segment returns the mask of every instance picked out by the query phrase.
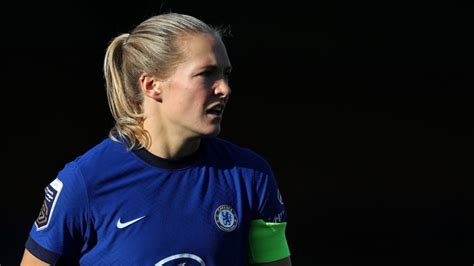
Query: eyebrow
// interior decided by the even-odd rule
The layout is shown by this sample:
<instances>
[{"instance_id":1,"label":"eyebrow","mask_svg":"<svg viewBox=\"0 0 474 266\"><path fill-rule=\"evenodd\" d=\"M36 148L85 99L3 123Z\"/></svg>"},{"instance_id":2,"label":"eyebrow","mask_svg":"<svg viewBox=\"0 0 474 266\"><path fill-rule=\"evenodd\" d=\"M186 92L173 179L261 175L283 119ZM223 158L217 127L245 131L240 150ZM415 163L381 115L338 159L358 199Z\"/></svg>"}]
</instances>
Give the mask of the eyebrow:
<instances>
[{"instance_id":1,"label":"eyebrow","mask_svg":"<svg viewBox=\"0 0 474 266\"><path fill-rule=\"evenodd\" d=\"M203 69L214 70L218 70L220 67L217 65L212 64L210 65L206 65L200 68ZM232 70L232 66L226 66L225 68L224 66L224 71L227 72L233 71Z\"/></svg>"}]
</instances>

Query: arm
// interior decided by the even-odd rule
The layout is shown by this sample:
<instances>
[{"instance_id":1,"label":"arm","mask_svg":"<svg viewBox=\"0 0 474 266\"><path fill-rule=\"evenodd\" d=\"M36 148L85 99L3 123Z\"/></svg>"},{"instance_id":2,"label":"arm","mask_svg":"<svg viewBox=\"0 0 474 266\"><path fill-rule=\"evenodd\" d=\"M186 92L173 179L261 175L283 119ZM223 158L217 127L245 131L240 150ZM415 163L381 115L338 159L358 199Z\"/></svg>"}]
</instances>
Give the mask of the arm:
<instances>
[{"instance_id":1,"label":"arm","mask_svg":"<svg viewBox=\"0 0 474 266\"><path fill-rule=\"evenodd\" d=\"M61 257L74 257L78 253L77 250L83 243L83 239L88 237L85 232L88 232L89 220L87 196L87 192L85 187L81 180L82 176L79 176L78 170L76 164L68 164L58 175L45 189L45 197L41 210L30 231L29 236L25 244L25 251L23 256L22 265L55 265Z\"/></svg>"},{"instance_id":2,"label":"arm","mask_svg":"<svg viewBox=\"0 0 474 266\"><path fill-rule=\"evenodd\" d=\"M251 265L258 266L292 266L290 257L286 257L286 258L276 261L267 263L259 264L253 264Z\"/></svg>"},{"instance_id":3,"label":"arm","mask_svg":"<svg viewBox=\"0 0 474 266\"><path fill-rule=\"evenodd\" d=\"M250 265L261 266L291 266L290 250L286 238L286 234L287 216L285 207L277 183L270 166L267 162L263 160L261 170L256 172L254 176L254 184L255 201L253 206L255 211L252 218L249 231L249 261Z\"/></svg>"},{"instance_id":4,"label":"arm","mask_svg":"<svg viewBox=\"0 0 474 266\"><path fill-rule=\"evenodd\" d=\"M26 249L25 249L22 260L20 264L20 266L45 266L50 265L37 258Z\"/></svg>"}]
</instances>

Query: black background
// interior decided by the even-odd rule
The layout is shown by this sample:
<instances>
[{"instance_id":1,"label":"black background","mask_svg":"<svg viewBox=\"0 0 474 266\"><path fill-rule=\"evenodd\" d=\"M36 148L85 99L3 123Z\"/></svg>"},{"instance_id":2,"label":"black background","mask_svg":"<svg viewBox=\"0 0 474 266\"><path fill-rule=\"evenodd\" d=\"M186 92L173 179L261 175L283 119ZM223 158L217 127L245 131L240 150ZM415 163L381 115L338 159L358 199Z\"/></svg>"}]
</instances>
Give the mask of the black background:
<instances>
[{"instance_id":1,"label":"black background","mask_svg":"<svg viewBox=\"0 0 474 266\"><path fill-rule=\"evenodd\" d=\"M168 10L193 15L213 25L230 25L232 36L225 40L234 69L231 81L233 94L226 112L221 136L260 153L272 164L289 214L287 233L294 265L470 265L474 264L473 169L473 53L474 5L472 1L388 2L310 1L271 2L139 1L80 1L56 3L9 3L1 8L2 103L1 107L2 170L0 236L0 265L15 265L19 262L29 230L40 209L43 198L43 189L66 163L93 146L106 136L113 123L107 104L101 67L108 40L121 33L127 32L147 17Z\"/></svg>"}]
</instances>

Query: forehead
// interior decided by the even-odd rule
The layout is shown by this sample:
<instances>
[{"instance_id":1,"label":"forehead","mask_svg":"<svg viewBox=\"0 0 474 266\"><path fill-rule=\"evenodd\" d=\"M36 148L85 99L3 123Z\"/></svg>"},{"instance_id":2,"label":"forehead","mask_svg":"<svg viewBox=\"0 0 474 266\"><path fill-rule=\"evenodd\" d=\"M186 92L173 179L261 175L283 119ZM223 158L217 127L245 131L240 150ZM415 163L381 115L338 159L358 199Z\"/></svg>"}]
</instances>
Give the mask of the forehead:
<instances>
[{"instance_id":1,"label":"forehead","mask_svg":"<svg viewBox=\"0 0 474 266\"><path fill-rule=\"evenodd\" d=\"M187 35L180 38L180 42L184 53L183 63L188 64L196 65L205 64L210 64L225 67L230 67L230 61L227 54L226 48L221 39L214 36L210 34L194 34L190 35Z\"/></svg>"}]
</instances>

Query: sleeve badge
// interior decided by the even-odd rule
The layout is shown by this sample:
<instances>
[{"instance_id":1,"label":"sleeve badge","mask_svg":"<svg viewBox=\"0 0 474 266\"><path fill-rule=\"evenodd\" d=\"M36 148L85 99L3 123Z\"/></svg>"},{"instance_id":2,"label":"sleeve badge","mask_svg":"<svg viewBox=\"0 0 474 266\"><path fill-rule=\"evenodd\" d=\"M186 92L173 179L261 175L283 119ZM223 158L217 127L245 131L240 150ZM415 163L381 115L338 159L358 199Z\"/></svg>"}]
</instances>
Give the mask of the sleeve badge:
<instances>
[{"instance_id":1,"label":"sleeve badge","mask_svg":"<svg viewBox=\"0 0 474 266\"><path fill-rule=\"evenodd\" d=\"M36 230L39 231L44 229L48 227L50 221L54 211L60 193L63 187L63 183L57 178L45 188L45 198L39 214L35 222Z\"/></svg>"}]
</instances>

